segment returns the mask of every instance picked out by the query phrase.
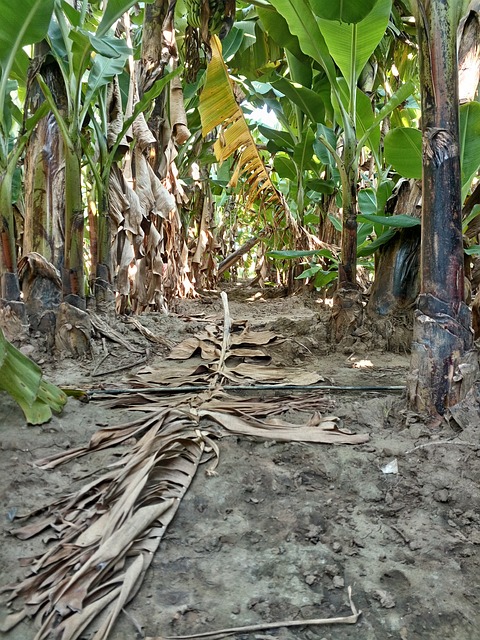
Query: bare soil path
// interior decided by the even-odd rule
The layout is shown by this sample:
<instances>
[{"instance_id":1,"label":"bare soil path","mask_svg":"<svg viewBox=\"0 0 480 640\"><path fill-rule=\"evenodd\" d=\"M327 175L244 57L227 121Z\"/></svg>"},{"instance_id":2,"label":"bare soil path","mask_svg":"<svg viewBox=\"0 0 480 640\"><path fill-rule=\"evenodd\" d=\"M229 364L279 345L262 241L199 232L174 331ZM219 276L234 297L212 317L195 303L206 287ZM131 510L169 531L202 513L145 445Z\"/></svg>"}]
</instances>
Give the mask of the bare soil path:
<instances>
[{"instance_id":1,"label":"bare soil path","mask_svg":"<svg viewBox=\"0 0 480 640\"><path fill-rule=\"evenodd\" d=\"M473 640L480 638L480 590L479 571L480 529L480 416L472 412L462 431L449 425L432 432L417 416L407 413L400 393L355 390L346 392L325 391L318 396L354 433L370 433L370 442L355 446L268 442L235 436L221 438L218 474L208 477L200 468L155 556L140 591L120 617L111 636L115 640L194 633L246 624L349 615L347 588L352 587L354 603L363 612L356 625L284 628L254 633L257 640L347 640L426 640L442 638ZM85 445L98 427L123 423L126 414L95 398L85 404L71 398L62 414L43 427L26 427L20 410L3 394L0 407L0 569L2 585L25 576L18 559L45 551L41 536L23 542L12 535L21 515L81 486L85 476L112 462L112 452L95 453L49 471L39 470L32 462L65 449ZM404 385L409 356L376 351L364 340L338 351L330 346L322 306L304 299L257 299L231 300L230 309L234 320L247 319L254 330L271 329L287 339L269 352L274 363L320 373L326 384L361 387ZM138 368L100 374L142 358L106 340L94 340L93 360L55 359L38 338L23 343L24 350L41 363L48 378L61 385L114 387L127 385ZM174 316L141 316L142 325L175 344L204 328L204 316L222 315L221 301L214 295L201 301L179 302ZM110 320L139 351L148 347L147 365L164 364L168 348L150 343L132 325ZM3 636L9 640L33 640L36 631L33 620L21 623ZM293 422L306 419L285 404L284 412Z\"/></svg>"}]
</instances>

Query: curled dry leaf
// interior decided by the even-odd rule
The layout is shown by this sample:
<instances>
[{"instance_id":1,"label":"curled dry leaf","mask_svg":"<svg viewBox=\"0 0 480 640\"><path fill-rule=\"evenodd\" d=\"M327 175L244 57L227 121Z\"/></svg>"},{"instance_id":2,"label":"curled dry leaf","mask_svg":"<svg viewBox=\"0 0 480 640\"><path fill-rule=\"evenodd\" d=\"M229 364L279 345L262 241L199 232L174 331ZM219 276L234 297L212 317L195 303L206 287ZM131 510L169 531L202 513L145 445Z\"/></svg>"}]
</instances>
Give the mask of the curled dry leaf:
<instances>
[{"instance_id":1,"label":"curled dry leaf","mask_svg":"<svg viewBox=\"0 0 480 640\"><path fill-rule=\"evenodd\" d=\"M30 514L42 517L41 521L18 529L12 533L23 539L42 533L52 541L44 555L29 560L30 573L22 582L1 588L14 610L3 623L3 629L10 629L27 616L36 615L40 625L36 640L45 640L53 635L60 640L77 640L91 622L102 616L94 640L106 640L119 613L138 591L158 546L201 462L208 462L207 474L214 474L220 450L213 437L234 434L279 441L356 444L369 440L366 434L350 434L338 428L338 420L329 416L325 423L318 418L303 425L293 424L275 416L293 407L323 410L329 407L329 401L313 394L307 398L274 398L270 401L234 397L212 390L198 395L188 394L156 400L145 394L134 394L113 400L112 406L128 406L141 411L140 417L121 426L105 427L94 434L88 446L70 450L36 462L39 467L50 469L68 461L102 449L112 449L121 444L131 443L125 453L108 466L107 470L77 490ZM327 621L354 623L359 615L352 605L353 617ZM208 428L200 424L206 417Z\"/></svg>"},{"instance_id":2,"label":"curled dry leaf","mask_svg":"<svg viewBox=\"0 0 480 640\"><path fill-rule=\"evenodd\" d=\"M9 629L35 610L41 623L36 639L41 640L51 637L54 628L57 637L63 640L78 638L89 623L101 613L105 616L101 629L97 631L96 640L106 639L120 610L136 593L167 527L171 521L197 469L203 454L205 443L194 422L186 419L184 413L165 409L157 412L154 419L136 421L122 428L102 430L88 447L71 452L63 458L57 457L49 463L43 460L44 466L48 467L99 448L107 448L128 440L134 433L139 438L126 454L105 473L87 484L76 493L65 496L42 510L44 518L40 526L22 528L13 533L24 539L41 531L55 531L56 540L43 556L30 560L32 574L17 585L8 585L1 590L13 605L23 601L23 608L7 617L3 626ZM59 528L61 522L68 522L70 526Z\"/></svg>"}]
</instances>

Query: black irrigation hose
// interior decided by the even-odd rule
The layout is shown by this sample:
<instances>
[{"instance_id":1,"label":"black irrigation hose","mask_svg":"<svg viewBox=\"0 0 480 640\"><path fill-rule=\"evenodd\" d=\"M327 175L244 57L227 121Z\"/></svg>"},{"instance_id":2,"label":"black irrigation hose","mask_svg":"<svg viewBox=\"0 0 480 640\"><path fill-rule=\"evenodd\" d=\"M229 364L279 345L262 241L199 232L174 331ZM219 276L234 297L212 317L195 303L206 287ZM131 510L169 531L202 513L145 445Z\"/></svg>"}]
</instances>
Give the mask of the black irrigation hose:
<instances>
[{"instance_id":1,"label":"black irrigation hose","mask_svg":"<svg viewBox=\"0 0 480 640\"><path fill-rule=\"evenodd\" d=\"M368 386L328 385L299 385L289 384L283 385L262 384L258 385L223 385L219 389L225 391L312 391L345 391L368 392L401 392L405 390L405 386ZM207 385L200 386L164 387L129 388L125 389L120 388L114 389L94 389L87 391L87 395L90 399L95 395L111 395L113 396L125 394L140 393L161 393L167 395L171 395L179 393L190 393L214 390L214 388Z\"/></svg>"}]
</instances>

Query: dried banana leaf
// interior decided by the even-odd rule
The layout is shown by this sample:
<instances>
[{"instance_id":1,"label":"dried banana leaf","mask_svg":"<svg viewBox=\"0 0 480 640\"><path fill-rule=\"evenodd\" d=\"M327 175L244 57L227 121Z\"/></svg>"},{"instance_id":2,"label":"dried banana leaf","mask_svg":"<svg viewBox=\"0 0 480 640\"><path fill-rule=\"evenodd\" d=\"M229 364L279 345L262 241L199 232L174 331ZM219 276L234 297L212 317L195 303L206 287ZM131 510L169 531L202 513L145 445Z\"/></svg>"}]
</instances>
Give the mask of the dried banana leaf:
<instances>
[{"instance_id":1,"label":"dried banana leaf","mask_svg":"<svg viewBox=\"0 0 480 640\"><path fill-rule=\"evenodd\" d=\"M43 519L12 532L23 540L43 532L51 543L44 555L25 561L31 572L20 584L4 586L0 592L6 595L9 605L21 609L11 613L1 625L3 631L11 629L27 616L35 616L39 627L35 640L45 640L53 635L60 640L76 640L94 620L98 626L93 640L107 640L121 610L137 593L158 546L201 462L210 459L213 451L214 463L206 471L213 474L219 450L211 436L240 435L282 441L346 444L358 444L368 441L368 435L351 433L342 428L336 416L323 416L318 412L331 408L331 401L316 395L300 398L275 398L270 401L235 397L213 390L200 394L187 394L157 401L140 393L114 399L110 406L125 406L142 412L140 416L124 425L103 428L94 434L88 446L37 461L37 465L47 469L95 451L114 448L128 441L128 450L102 473L78 490L31 514ZM306 415L303 424L294 424L274 416L293 408L298 410L314 409L314 414Z\"/></svg>"},{"instance_id":2,"label":"dried banana leaf","mask_svg":"<svg viewBox=\"0 0 480 640\"><path fill-rule=\"evenodd\" d=\"M184 413L163 408L151 419L136 421L122 428L102 430L92 440L88 448L71 453L78 456L97 449L111 447L130 438L133 432L140 438L120 460L114 463L106 473L86 485L76 493L64 497L46 508L44 520L37 528L28 526L13 532L23 538L49 529L56 539L43 556L30 560L31 575L18 585L9 585L1 590L14 605L20 600L24 608L11 614L3 623L3 629L9 629L35 610L40 627L35 640L50 638L54 628L57 639L74 640L80 636L91 621L102 615L102 623L95 636L95 640L106 640L119 613L138 591L146 571L161 540L196 472L205 448L205 441L194 422L185 418ZM70 455L44 463L44 467L55 466L74 456Z\"/></svg>"}]
</instances>

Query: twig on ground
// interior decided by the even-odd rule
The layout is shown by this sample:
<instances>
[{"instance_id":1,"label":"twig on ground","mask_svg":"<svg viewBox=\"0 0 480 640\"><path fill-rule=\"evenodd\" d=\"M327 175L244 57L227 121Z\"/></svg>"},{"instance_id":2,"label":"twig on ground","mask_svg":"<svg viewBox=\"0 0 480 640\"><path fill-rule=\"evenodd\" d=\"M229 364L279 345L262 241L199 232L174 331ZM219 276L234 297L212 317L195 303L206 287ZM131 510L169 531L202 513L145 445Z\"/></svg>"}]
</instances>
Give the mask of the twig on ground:
<instances>
[{"instance_id":1,"label":"twig on ground","mask_svg":"<svg viewBox=\"0 0 480 640\"><path fill-rule=\"evenodd\" d=\"M357 610L352 600L352 591L350 585L348 588L348 596L351 609L352 615L343 617L311 619L303 620L287 621L271 623L263 623L219 630L188 635L170 636L162 636L146 637L145 640L193 640L196 638L218 638L234 634L247 633L271 629L276 629L284 627L297 627L319 625L344 624L355 624L360 616L362 612Z\"/></svg>"},{"instance_id":2,"label":"twig on ground","mask_svg":"<svg viewBox=\"0 0 480 640\"><path fill-rule=\"evenodd\" d=\"M95 366L93 370L91 375L94 376L98 375L97 374L97 372L102 363L107 359L110 354L107 349L106 352L99 360Z\"/></svg>"},{"instance_id":3,"label":"twig on ground","mask_svg":"<svg viewBox=\"0 0 480 640\"><path fill-rule=\"evenodd\" d=\"M432 446L449 445L466 446L479 448L480 443L474 443L462 441L457 441L450 439L451 440L446 440L430 442L419 445L409 450L405 451L403 455L407 455L417 450L425 448Z\"/></svg>"},{"instance_id":4,"label":"twig on ground","mask_svg":"<svg viewBox=\"0 0 480 640\"><path fill-rule=\"evenodd\" d=\"M400 528L394 525L390 525L393 530L397 532L406 544L409 544L411 541Z\"/></svg>"},{"instance_id":5,"label":"twig on ground","mask_svg":"<svg viewBox=\"0 0 480 640\"><path fill-rule=\"evenodd\" d=\"M96 377L109 374L128 369L135 367L146 362L149 354L147 350L145 356L134 362L129 363L115 367L111 369L104 371L91 373L92 377ZM95 370L99 367L97 366Z\"/></svg>"},{"instance_id":6,"label":"twig on ground","mask_svg":"<svg viewBox=\"0 0 480 640\"><path fill-rule=\"evenodd\" d=\"M90 311L89 313L92 325L97 332L114 342L122 345L129 351L137 353L142 353L142 350L138 348L125 338L118 332L111 327L101 318L94 312Z\"/></svg>"},{"instance_id":7,"label":"twig on ground","mask_svg":"<svg viewBox=\"0 0 480 640\"><path fill-rule=\"evenodd\" d=\"M130 318L125 319L126 324L129 324L136 328L141 334L151 342L165 346L172 350L174 343L167 339L161 336L155 334L143 325L141 323L137 318Z\"/></svg>"}]
</instances>

